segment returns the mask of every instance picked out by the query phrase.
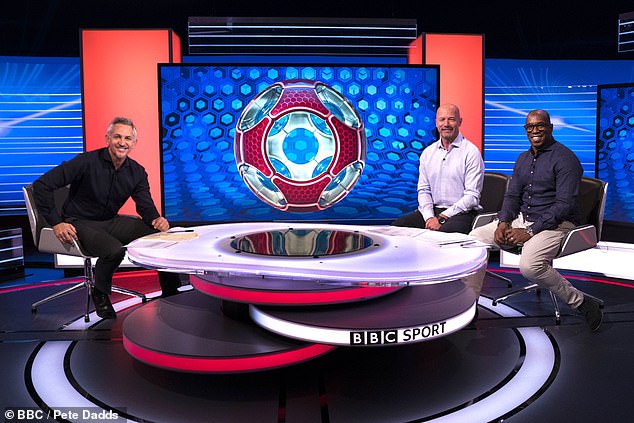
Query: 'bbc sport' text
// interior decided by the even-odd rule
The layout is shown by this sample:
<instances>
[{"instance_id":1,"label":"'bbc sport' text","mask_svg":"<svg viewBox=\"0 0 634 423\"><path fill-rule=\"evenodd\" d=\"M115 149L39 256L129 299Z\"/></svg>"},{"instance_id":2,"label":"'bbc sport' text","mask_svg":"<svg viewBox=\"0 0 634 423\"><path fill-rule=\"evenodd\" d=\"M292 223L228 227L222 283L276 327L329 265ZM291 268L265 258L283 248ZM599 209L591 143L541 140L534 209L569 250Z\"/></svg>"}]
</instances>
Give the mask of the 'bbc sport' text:
<instances>
[{"instance_id":1,"label":"'bbc sport' text","mask_svg":"<svg viewBox=\"0 0 634 423\"><path fill-rule=\"evenodd\" d=\"M392 344L412 342L439 336L445 333L446 329L446 322L442 322L429 325L399 330L388 330L370 331L350 332L350 345L373 345ZM401 336L399 340L399 332Z\"/></svg>"}]
</instances>

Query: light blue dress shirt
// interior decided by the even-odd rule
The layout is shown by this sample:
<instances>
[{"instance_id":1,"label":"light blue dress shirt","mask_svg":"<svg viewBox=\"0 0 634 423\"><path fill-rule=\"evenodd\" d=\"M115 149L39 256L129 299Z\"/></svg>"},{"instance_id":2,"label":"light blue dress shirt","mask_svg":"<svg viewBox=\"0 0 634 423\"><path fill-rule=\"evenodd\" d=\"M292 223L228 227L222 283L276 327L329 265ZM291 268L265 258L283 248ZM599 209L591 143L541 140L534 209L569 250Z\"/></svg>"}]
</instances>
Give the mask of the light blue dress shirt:
<instances>
[{"instance_id":1,"label":"light blue dress shirt","mask_svg":"<svg viewBox=\"0 0 634 423\"><path fill-rule=\"evenodd\" d=\"M459 134L450 146L448 150L444 148L441 141L437 141L425 148L420 157L418 190L418 209L421 213L425 221L434 216L434 207L447 208L443 213L447 218L474 209L479 210L480 194L482 189L484 177L484 164L481 152L475 145Z\"/></svg>"}]
</instances>

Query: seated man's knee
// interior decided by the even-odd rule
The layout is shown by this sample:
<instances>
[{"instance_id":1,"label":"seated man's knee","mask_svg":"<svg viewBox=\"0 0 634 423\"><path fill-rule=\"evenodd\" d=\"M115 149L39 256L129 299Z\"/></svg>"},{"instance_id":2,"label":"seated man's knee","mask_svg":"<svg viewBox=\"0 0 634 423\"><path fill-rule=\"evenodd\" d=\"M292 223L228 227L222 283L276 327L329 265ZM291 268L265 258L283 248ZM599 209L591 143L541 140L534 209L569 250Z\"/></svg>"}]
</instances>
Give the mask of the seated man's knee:
<instances>
[{"instance_id":1,"label":"seated man's knee","mask_svg":"<svg viewBox=\"0 0 634 423\"><path fill-rule=\"evenodd\" d=\"M482 237L482 227L480 227L470 231L468 235L475 237L475 238L480 240Z\"/></svg>"},{"instance_id":2,"label":"seated man's knee","mask_svg":"<svg viewBox=\"0 0 634 423\"><path fill-rule=\"evenodd\" d=\"M488 225L481 226L470 231L468 235L473 237L479 241L489 244L493 243L493 239L496 226L490 224L486 224Z\"/></svg>"},{"instance_id":3,"label":"seated man's knee","mask_svg":"<svg viewBox=\"0 0 634 423\"><path fill-rule=\"evenodd\" d=\"M401 217L395 220L390 223L391 226L406 226L403 223L404 220L403 217Z\"/></svg>"},{"instance_id":4,"label":"seated man's knee","mask_svg":"<svg viewBox=\"0 0 634 423\"><path fill-rule=\"evenodd\" d=\"M425 223L423 219L421 214L417 211L416 211L403 216L402 216L395 220L390 224L393 226L407 227L420 228L425 228Z\"/></svg>"},{"instance_id":5,"label":"seated man's knee","mask_svg":"<svg viewBox=\"0 0 634 423\"><path fill-rule=\"evenodd\" d=\"M544 263L540 261L530 260L526 259L523 255L520 256L519 269L522 276L529 280L533 280L537 278L537 277L545 271Z\"/></svg>"},{"instance_id":6,"label":"seated man's knee","mask_svg":"<svg viewBox=\"0 0 634 423\"><path fill-rule=\"evenodd\" d=\"M105 250L101 252L100 257L110 260L122 260L124 259L126 250L122 247L118 247L120 248L112 248Z\"/></svg>"}]
</instances>

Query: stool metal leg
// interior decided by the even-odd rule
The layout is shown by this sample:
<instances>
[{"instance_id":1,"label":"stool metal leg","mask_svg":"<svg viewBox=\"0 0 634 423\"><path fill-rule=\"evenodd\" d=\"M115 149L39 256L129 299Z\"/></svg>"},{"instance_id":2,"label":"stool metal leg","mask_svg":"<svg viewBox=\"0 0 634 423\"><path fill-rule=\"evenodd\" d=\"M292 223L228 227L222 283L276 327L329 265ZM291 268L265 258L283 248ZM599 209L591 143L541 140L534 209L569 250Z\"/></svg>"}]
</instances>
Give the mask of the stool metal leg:
<instances>
[{"instance_id":1,"label":"stool metal leg","mask_svg":"<svg viewBox=\"0 0 634 423\"><path fill-rule=\"evenodd\" d=\"M51 295L47 297L32 304L32 312L36 312L38 307L43 304L47 303L58 298L59 298L83 288L85 285L84 281L79 283L74 285L61 291Z\"/></svg>"},{"instance_id":2,"label":"stool metal leg","mask_svg":"<svg viewBox=\"0 0 634 423\"><path fill-rule=\"evenodd\" d=\"M512 283L511 279L488 270L486 270L486 274L487 274L495 278L502 280L506 282L508 288L512 287Z\"/></svg>"},{"instance_id":3,"label":"stool metal leg","mask_svg":"<svg viewBox=\"0 0 634 423\"><path fill-rule=\"evenodd\" d=\"M90 307L92 292L94 285L94 276L92 263L90 258L84 258L84 272L85 278L84 282L86 287L86 307L84 315L84 320L87 324L90 320Z\"/></svg>"},{"instance_id":4,"label":"stool metal leg","mask_svg":"<svg viewBox=\"0 0 634 423\"><path fill-rule=\"evenodd\" d=\"M137 297L141 299L142 303L146 303L147 301L145 294L140 293L140 292L124 288L116 286L112 286L111 289L114 293L115 292L131 296Z\"/></svg>"},{"instance_id":5,"label":"stool metal leg","mask_svg":"<svg viewBox=\"0 0 634 423\"><path fill-rule=\"evenodd\" d=\"M493 299L492 303L494 306L505 301L509 298L538 288L540 287L536 284L532 284L525 287L520 288L510 292L503 296L497 297Z\"/></svg>"},{"instance_id":6,"label":"stool metal leg","mask_svg":"<svg viewBox=\"0 0 634 423\"><path fill-rule=\"evenodd\" d=\"M550 296L553 303L554 309L556 326L560 324L561 320L560 316L561 316L559 307L557 299L555 295L552 291L549 291Z\"/></svg>"},{"instance_id":7,"label":"stool metal leg","mask_svg":"<svg viewBox=\"0 0 634 423\"><path fill-rule=\"evenodd\" d=\"M61 291L47 297L32 304L32 312L35 313L38 307L44 304L74 292L81 289L86 289L86 306L84 314L84 320L87 324L90 320L90 307L92 298L92 291L94 288L94 272L91 260L90 258L84 258L84 279L83 281ZM116 286L112 286L112 291L131 296L140 298L143 304L147 302L147 298L144 293Z\"/></svg>"},{"instance_id":8,"label":"stool metal leg","mask_svg":"<svg viewBox=\"0 0 634 423\"><path fill-rule=\"evenodd\" d=\"M539 293L539 290L542 288L537 284L530 284L530 285L515 290L510 292L503 296L497 297L492 300L492 305L495 306L499 303L502 303L511 297L524 293L535 290ZM548 291L553 304L555 317L555 322L558 326L561 321L561 315L559 305L556 297L552 291Z\"/></svg>"}]
</instances>

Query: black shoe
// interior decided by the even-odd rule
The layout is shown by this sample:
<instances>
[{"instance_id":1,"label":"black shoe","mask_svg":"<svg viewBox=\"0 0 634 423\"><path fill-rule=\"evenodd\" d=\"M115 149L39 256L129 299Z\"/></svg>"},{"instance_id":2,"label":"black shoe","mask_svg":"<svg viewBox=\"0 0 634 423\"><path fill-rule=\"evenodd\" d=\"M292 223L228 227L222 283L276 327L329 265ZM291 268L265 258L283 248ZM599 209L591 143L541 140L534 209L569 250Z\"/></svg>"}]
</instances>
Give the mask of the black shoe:
<instances>
[{"instance_id":1,"label":"black shoe","mask_svg":"<svg viewBox=\"0 0 634 423\"><path fill-rule=\"evenodd\" d=\"M95 310L98 316L104 319L116 319L116 313L112 305L108 295L103 293L97 289L93 289L91 295L95 306Z\"/></svg>"},{"instance_id":2,"label":"black shoe","mask_svg":"<svg viewBox=\"0 0 634 423\"><path fill-rule=\"evenodd\" d=\"M595 299L585 295L582 304L577 308L584 316L588 325L593 332L597 331L602 323L603 313L600 307L600 302Z\"/></svg>"}]
</instances>

